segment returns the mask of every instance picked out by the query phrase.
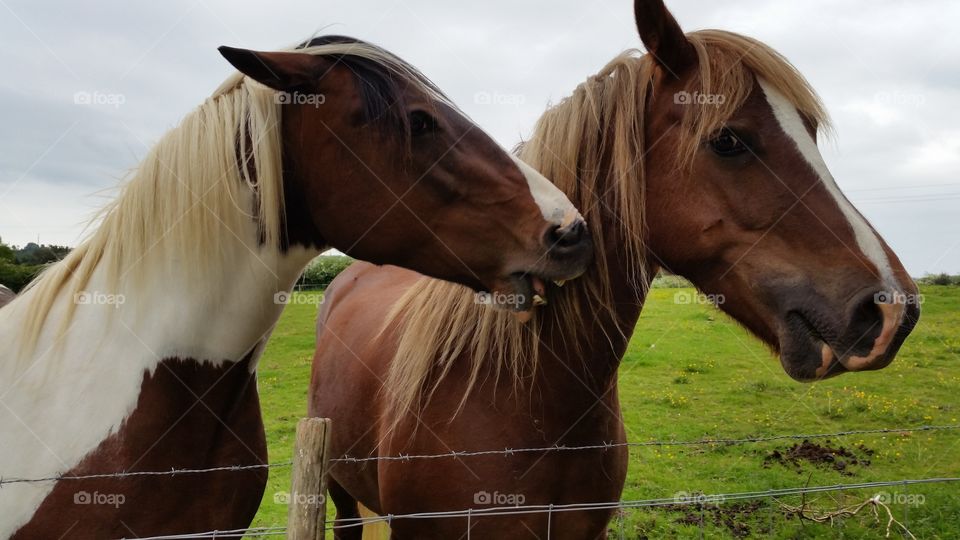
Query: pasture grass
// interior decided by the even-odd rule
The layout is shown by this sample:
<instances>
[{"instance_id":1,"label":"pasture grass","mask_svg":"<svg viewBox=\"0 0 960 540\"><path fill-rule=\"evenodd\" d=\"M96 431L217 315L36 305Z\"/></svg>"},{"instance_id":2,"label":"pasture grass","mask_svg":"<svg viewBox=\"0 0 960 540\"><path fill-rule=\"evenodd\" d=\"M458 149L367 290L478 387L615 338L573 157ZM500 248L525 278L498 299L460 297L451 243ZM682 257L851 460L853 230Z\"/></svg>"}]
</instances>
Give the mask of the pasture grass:
<instances>
[{"instance_id":1,"label":"pasture grass","mask_svg":"<svg viewBox=\"0 0 960 540\"><path fill-rule=\"evenodd\" d=\"M675 302L676 294L693 295L690 289L653 289L620 370L620 392L629 441L691 440L793 434L960 423L960 287L923 286L925 300L921 322L892 365L881 371L848 375L812 384L799 384L789 378L769 351L734 322L710 305ZM859 463L841 457L845 464L782 463L770 457L801 441L780 441L735 445L633 447L623 500L667 498L804 486L829 485L889 480L960 476L960 431L863 435L811 441L823 446L848 449ZM701 510L695 507L627 511L611 524L611 538L700 538L727 538L877 538L886 535L887 517L881 508L879 522L869 506L856 515L821 524L791 516L781 505L809 504L811 512L824 512L859 503L883 491L893 513L918 538L953 538L960 534L960 484L931 484L785 498L710 504ZM271 461L285 461L291 457L296 421L304 415L314 341L315 305L300 303L287 307L260 364L260 389ZM286 506L277 502L289 488L289 468L272 469L264 500L253 526L285 525ZM890 537L902 537L894 525Z\"/></svg>"}]
</instances>

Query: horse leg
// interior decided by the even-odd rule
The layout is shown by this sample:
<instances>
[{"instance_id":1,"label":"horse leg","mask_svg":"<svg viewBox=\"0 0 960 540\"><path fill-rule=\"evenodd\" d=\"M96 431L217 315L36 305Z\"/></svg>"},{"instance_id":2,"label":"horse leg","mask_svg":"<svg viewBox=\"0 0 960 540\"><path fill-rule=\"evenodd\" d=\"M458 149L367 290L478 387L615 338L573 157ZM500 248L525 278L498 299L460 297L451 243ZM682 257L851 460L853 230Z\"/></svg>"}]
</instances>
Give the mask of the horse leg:
<instances>
[{"instance_id":1,"label":"horse leg","mask_svg":"<svg viewBox=\"0 0 960 540\"><path fill-rule=\"evenodd\" d=\"M335 540L362 540L363 527L355 524L355 522L344 522L341 520L350 520L359 518L358 502L344 489L337 482L331 478L328 483L328 492L336 508L336 515L335 526L342 525L349 525L354 524L354 526L343 528L336 528L333 535Z\"/></svg>"}]
</instances>

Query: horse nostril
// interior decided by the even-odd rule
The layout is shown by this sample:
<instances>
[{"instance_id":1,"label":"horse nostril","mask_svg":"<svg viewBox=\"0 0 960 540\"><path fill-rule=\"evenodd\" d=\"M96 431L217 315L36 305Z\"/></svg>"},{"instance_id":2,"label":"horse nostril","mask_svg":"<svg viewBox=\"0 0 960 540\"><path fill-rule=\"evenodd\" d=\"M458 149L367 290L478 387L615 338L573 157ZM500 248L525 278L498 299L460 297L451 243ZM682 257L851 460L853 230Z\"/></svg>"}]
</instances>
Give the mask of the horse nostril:
<instances>
[{"instance_id":1,"label":"horse nostril","mask_svg":"<svg viewBox=\"0 0 960 540\"><path fill-rule=\"evenodd\" d=\"M853 354L864 355L870 353L876 340L880 335L884 326L884 314L878 304L885 303L882 292L866 295L859 300L853 308L848 337L850 341L849 346Z\"/></svg>"},{"instance_id":2,"label":"horse nostril","mask_svg":"<svg viewBox=\"0 0 960 540\"><path fill-rule=\"evenodd\" d=\"M912 313L915 321L919 310L911 310L907 295L899 291L888 292L880 291L860 298L853 306L850 325L847 331L846 345L847 351L840 356L840 361L848 371L870 370L883 368L891 362L915 323L904 319Z\"/></svg>"},{"instance_id":3,"label":"horse nostril","mask_svg":"<svg viewBox=\"0 0 960 540\"><path fill-rule=\"evenodd\" d=\"M582 220L577 220L566 226L558 226L552 227L547 231L545 241L550 249L562 249L576 247L582 244L587 234L586 223Z\"/></svg>"}]
</instances>

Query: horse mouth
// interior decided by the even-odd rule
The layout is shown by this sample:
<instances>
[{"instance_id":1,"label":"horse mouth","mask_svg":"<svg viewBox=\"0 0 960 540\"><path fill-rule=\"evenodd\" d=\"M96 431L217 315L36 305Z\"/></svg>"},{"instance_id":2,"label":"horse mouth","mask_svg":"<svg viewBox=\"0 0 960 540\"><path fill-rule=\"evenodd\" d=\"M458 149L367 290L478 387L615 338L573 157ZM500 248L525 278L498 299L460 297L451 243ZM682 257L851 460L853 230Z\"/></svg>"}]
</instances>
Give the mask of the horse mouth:
<instances>
[{"instance_id":1,"label":"horse mouth","mask_svg":"<svg viewBox=\"0 0 960 540\"><path fill-rule=\"evenodd\" d=\"M780 319L779 346L782 365L789 375L800 381L817 381L844 373L879 370L889 365L916 324L920 314L918 304L905 301L885 301L891 294L868 287L839 306L829 304L798 306L787 311Z\"/></svg>"},{"instance_id":2,"label":"horse mouth","mask_svg":"<svg viewBox=\"0 0 960 540\"><path fill-rule=\"evenodd\" d=\"M799 311L790 311L786 317L786 328L781 340L781 361L786 372L793 378L802 382L811 382L826 379L843 373L847 370L830 344L829 331L811 317Z\"/></svg>"},{"instance_id":3,"label":"horse mouth","mask_svg":"<svg viewBox=\"0 0 960 540\"><path fill-rule=\"evenodd\" d=\"M516 272L511 274L504 280L503 284L484 296L485 302L496 308L511 311L521 323L531 320L534 308L548 304L548 288L547 283L551 282L558 287L563 286L566 280L549 278L538 274L525 272Z\"/></svg>"}]
</instances>

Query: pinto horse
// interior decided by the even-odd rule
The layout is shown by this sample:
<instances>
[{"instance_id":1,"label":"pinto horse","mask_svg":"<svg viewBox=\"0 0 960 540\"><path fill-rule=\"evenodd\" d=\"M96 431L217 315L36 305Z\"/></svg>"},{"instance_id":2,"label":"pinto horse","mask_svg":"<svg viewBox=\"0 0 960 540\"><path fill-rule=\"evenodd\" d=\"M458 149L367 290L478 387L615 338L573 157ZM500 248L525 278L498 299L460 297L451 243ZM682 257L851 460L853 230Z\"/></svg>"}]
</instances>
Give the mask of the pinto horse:
<instances>
[{"instance_id":1,"label":"pinto horse","mask_svg":"<svg viewBox=\"0 0 960 540\"><path fill-rule=\"evenodd\" d=\"M221 54L239 71L150 151L90 237L0 312L0 437L3 442L0 476L3 480L56 478L60 480L11 482L0 488L0 538L107 538L181 534L247 528L257 511L266 482L266 446L256 386L257 360L283 308L282 292L290 289L308 261L329 246L379 264L397 264L483 291L517 294L547 278L575 277L585 270L593 249L584 221L566 197L540 174L512 157L472 123L418 70L381 48L349 38L323 36L290 51L271 53L221 47ZM227 467L252 466L245 470L185 475L109 477L110 473Z\"/></svg>"},{"instance_id":2,"label":"pinto horse","mask_svg":"<svg viewBox=\"0 0 960 540\"><path fill-rule=\"evenodd\" d=\"M354 264L329 286L320 317L309 399L309 415L333 418L332 456L377 457L510 448L542 448L626 442L615 377L653 276L662 268L687 277L702 291L726 297L720 307L778 353L785 372L798 381L813 381L847 372L879 369L889 364L920 316L915 303L899 301L918 291L897 257L839 190L817 149L816 134L826 126L827 116L813 89L784 57L754 39L715 29L685 34L660 0L636 1L637 29L649 53L624 52L543 115L530 139L519 150L522 158L557 183L591 222L597 257L585 276L562 287L546 283L548 301L525 325L506 312L477 302L472 291L396 269ZM391 520L392 539L466 538L493 539L580 539L605 537L612 510L403 520L402 514L476 509L478 493L523 494L526 506L618 501L627 472L628 452L623 446L595 452L546 452L421 460L339 461L331 467L330 493L341 525L358 516L358 502ZM360 539L359 528L337 528L337 539Z\"/></svg>"}]
</instances>

